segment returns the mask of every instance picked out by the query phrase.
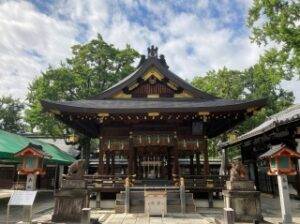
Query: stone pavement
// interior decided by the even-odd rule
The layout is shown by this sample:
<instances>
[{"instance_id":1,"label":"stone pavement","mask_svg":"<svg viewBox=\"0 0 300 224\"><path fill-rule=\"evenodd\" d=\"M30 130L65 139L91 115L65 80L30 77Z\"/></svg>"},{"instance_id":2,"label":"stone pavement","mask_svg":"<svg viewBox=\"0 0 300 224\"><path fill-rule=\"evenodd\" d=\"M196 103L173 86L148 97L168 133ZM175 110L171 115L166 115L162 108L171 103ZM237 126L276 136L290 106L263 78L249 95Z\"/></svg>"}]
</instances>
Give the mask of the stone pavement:
<instances>
[{"instance_id":1,"label":"stone pavement","mask_svg":"<svg viewBox=\"0 0 300 224\"><path fill-rule=\"evenodd\" d=\"M45 220L43 217L43 214L51 212L52 214L52 210L54 206L53 193L54 192L45 191L41 192L38 192L37 196L34 203L33 210L33 218L35 218ZM18 221L22 220L23 212L23 211L22 207L18 206L13 206L15 207L11 207L10 217L11 223L16 223L16 221ZM7 205L9 198L9 197L5 198L0 199L0 224L6 223L6 217Z\"/></svg>"},{"instance_id":2,"label":"stone pavement","mask_svg":"<svg viewBox=\"0 0 300 224\"><path fill-rule=\"evenodd\" d=\"M0 189L0 201L1 199L10 198L11 195L14 190L6 189Z\"/></svg>"},{"instance_id":3,"label":"stone pavement","mask_svg":"<svg viewBox=\"0 0 300 224\"><path fill-rule=\"evenodd\" d=\"M174 214L168 214L165 218L157 217L149 217L145 214L115 214L113 209L109 209L101 210L93 209L91 216L92 218L96 218L104 224L142 224L144 223L151 224L200 224L219 223L215 220L222 220L222 206L223 204L221 200L215 202L216 208L198 207L196 214L182 214L178 213ZM280 206L279 202L279 198L273 198L270 196L262 193L261 199L262 203L263 215L267 223L279 223L281 220ZM300 224L300 200L292 200L292 204L293 218L294 223ZM35 217L35 223L50 223L52 212L52 210ZM196 202L196 204L201 205L205 205L205 199Z\"/></svg>"},{"instance_id":4,"label":"stone pavement","mask_svg":"<svg viewBox=\"0 0 300 224\"><path fill-rule=\"evenodd\" d=\"M164 217L165 218L159 217L148 217L148 215L144 214L115 214L110 216L105 220L104 224L158 224L204 224L215 223L214 219L210 219L205 217L200 214L189 214L171 213Z\"/></svg>"}]
</instances>

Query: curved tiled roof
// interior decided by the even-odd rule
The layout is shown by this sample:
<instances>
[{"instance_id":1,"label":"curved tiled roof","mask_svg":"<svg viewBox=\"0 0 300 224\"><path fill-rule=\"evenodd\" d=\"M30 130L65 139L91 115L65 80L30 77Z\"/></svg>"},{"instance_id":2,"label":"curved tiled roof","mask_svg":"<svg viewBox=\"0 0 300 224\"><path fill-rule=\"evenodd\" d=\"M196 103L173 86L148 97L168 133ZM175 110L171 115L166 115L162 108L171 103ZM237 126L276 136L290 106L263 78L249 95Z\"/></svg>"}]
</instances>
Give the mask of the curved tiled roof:
<instances>
[{"instance_id":1,"label":"curved tiled roof","mask_svg":"<svg viewBox=\"0 0 300 224\"><path fill-rule=\"evenodd\" d=\"M46 111L51 109L58 110L62 112L70 112L93 113L105 112L114 113L126 112L127 113L141 113L150 111L165 112L192 112L209 111L207 112L216 111L229 111L242 110L253 107L257 107L259 108L265 105L265 100L227 100L223 99L205 100L164 100L142 99L130 99L126 100L89 100L67 101L62 102L52 101L42 101L42 105Z\"/></svg>"},{"instance_id":2,"label":"curved tiled roof","mask_svg":"<svg viewBox=\"0 0 300 224\"><path fill-rule=\"evenodd\" d=\"M250 131L240 136L235 140L232 142L226 142L221 144L221 147L229 147L230 145L234 145L251 138L261 135L278 127L286 124L292 122L300 121L300 104L289 107L285 110L282 111L273 115L266 119L266 121Z\"/></svg>"}]
</instances>

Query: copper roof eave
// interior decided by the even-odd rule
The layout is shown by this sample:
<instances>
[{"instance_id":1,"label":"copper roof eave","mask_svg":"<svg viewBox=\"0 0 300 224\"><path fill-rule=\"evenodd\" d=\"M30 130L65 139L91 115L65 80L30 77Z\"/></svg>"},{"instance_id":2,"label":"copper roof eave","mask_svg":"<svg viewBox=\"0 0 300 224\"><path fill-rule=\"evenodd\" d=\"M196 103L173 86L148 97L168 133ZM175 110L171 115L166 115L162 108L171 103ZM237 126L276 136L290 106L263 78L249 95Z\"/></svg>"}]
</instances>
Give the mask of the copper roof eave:
<instances>
[{"instance_id":1,"label":"copper roof eave","mask_svg":"<svg viewBox=\"0 0 300 224\"><path fill-rule=\"evenodd\" d=\"M137 113L158 112L170 112L174 113L179 112L199 112L203 111L210 112L226 112L246 110L249 108L255 107L257 111L258 110L266 105L266 99L260 99L258 100L246 101L242 101L238 104L229 105L231 104L226 105L218 106L219 105L211 106L187 107L186 105L183 107L177 106L179 107L168 108L164 107L140 108L135 107L129 108L98 108L74 106L69 105L65 102L58 102L43 100L41 103L43 107L43 111L46 112L58 111L62 113L64 112L69 113L88 113L93 114L102 112L115 114L122 113L131 113L135 114ZM214 102L213 100L208 102ZM101 100L98 101L101 102Z\"/></svg>"}]
</instances>

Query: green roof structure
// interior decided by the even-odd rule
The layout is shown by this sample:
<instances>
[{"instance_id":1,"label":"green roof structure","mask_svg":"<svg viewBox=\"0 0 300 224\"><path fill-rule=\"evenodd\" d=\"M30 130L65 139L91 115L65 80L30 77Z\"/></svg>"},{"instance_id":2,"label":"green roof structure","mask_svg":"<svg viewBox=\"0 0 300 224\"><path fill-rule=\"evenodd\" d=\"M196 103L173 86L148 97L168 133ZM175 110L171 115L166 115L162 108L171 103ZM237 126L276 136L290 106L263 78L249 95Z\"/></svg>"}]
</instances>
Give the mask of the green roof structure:
<instances>
[{"instance_id":1,"label":"green roof structure","mask_svg":"<svg viewBox=\"0 0 300 224\"><path fill-rule=\"evenodd\" d=\"M6 163L17 163L18 159L14 157L14 154L18 152L31 143L36 145L40 145L42 147L43 151L50 155L51 155L51 159L46 159L46 164L51 164L68 165L75 161L75 159L70 155L66 153L54 145L50 144L34 139L28 138L2 130L0 130L0 161L4 161Z\"/></svg>"}]
</instances>

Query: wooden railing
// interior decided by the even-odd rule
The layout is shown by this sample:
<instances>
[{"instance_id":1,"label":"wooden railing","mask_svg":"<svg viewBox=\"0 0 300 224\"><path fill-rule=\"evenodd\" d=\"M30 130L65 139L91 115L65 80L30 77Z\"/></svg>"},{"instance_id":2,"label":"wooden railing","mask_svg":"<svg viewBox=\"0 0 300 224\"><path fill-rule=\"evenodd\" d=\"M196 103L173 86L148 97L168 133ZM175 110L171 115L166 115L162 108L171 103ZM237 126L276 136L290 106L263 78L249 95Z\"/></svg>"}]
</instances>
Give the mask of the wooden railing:
<instances>
[{"instance_id":1,"label":"wooden railing","mask_svg":"<svg viewBox=\"0 0 300 224\"><path fill-rule=\"evenodd\" d=\"M211 191L216 191L220 192L225 188L225 184L229 177L227 176L211 175L207 176L195 175L187 175L183 176L185 183L185 188L188 190ZM107 190L109 191L114 190L120 190L124 189L126 175L120 175L116 176L112 175L85 175L85 179L87 183L87 187L90 189L99 190ZM140 181L133 178L132 180L132 186L138 186ZM179 186L177 181L172 180L173 185ZM179 182L179 177L178 180Z\"/></svg>"},{"instance_id":2,"label":"wooden railing","mask_svg":"<svg viewBox=\"0 0 300 224\"><path fill-rule=\"evenodd\" d=\"M113 175L86 175L84 176L87 183L87 187L91 189L109 189L123 189L124 187L125 180L126 176L124 175L117 175L119 176Z\"/></svg>"},{"instance_id":3,"label":"wooden railing","mask_svg":"<svg viewBox=\"0 0 300 224\"><path fill-rule=\"evenodd\" d=\"M226 180L228 180L228 176L211 175L207 176L195 175L186 175L188 176L184 176L185 181L186 189L190 189L207 190L215 190L220 191L225 188Z\"/></svg>"}]
</instances>

